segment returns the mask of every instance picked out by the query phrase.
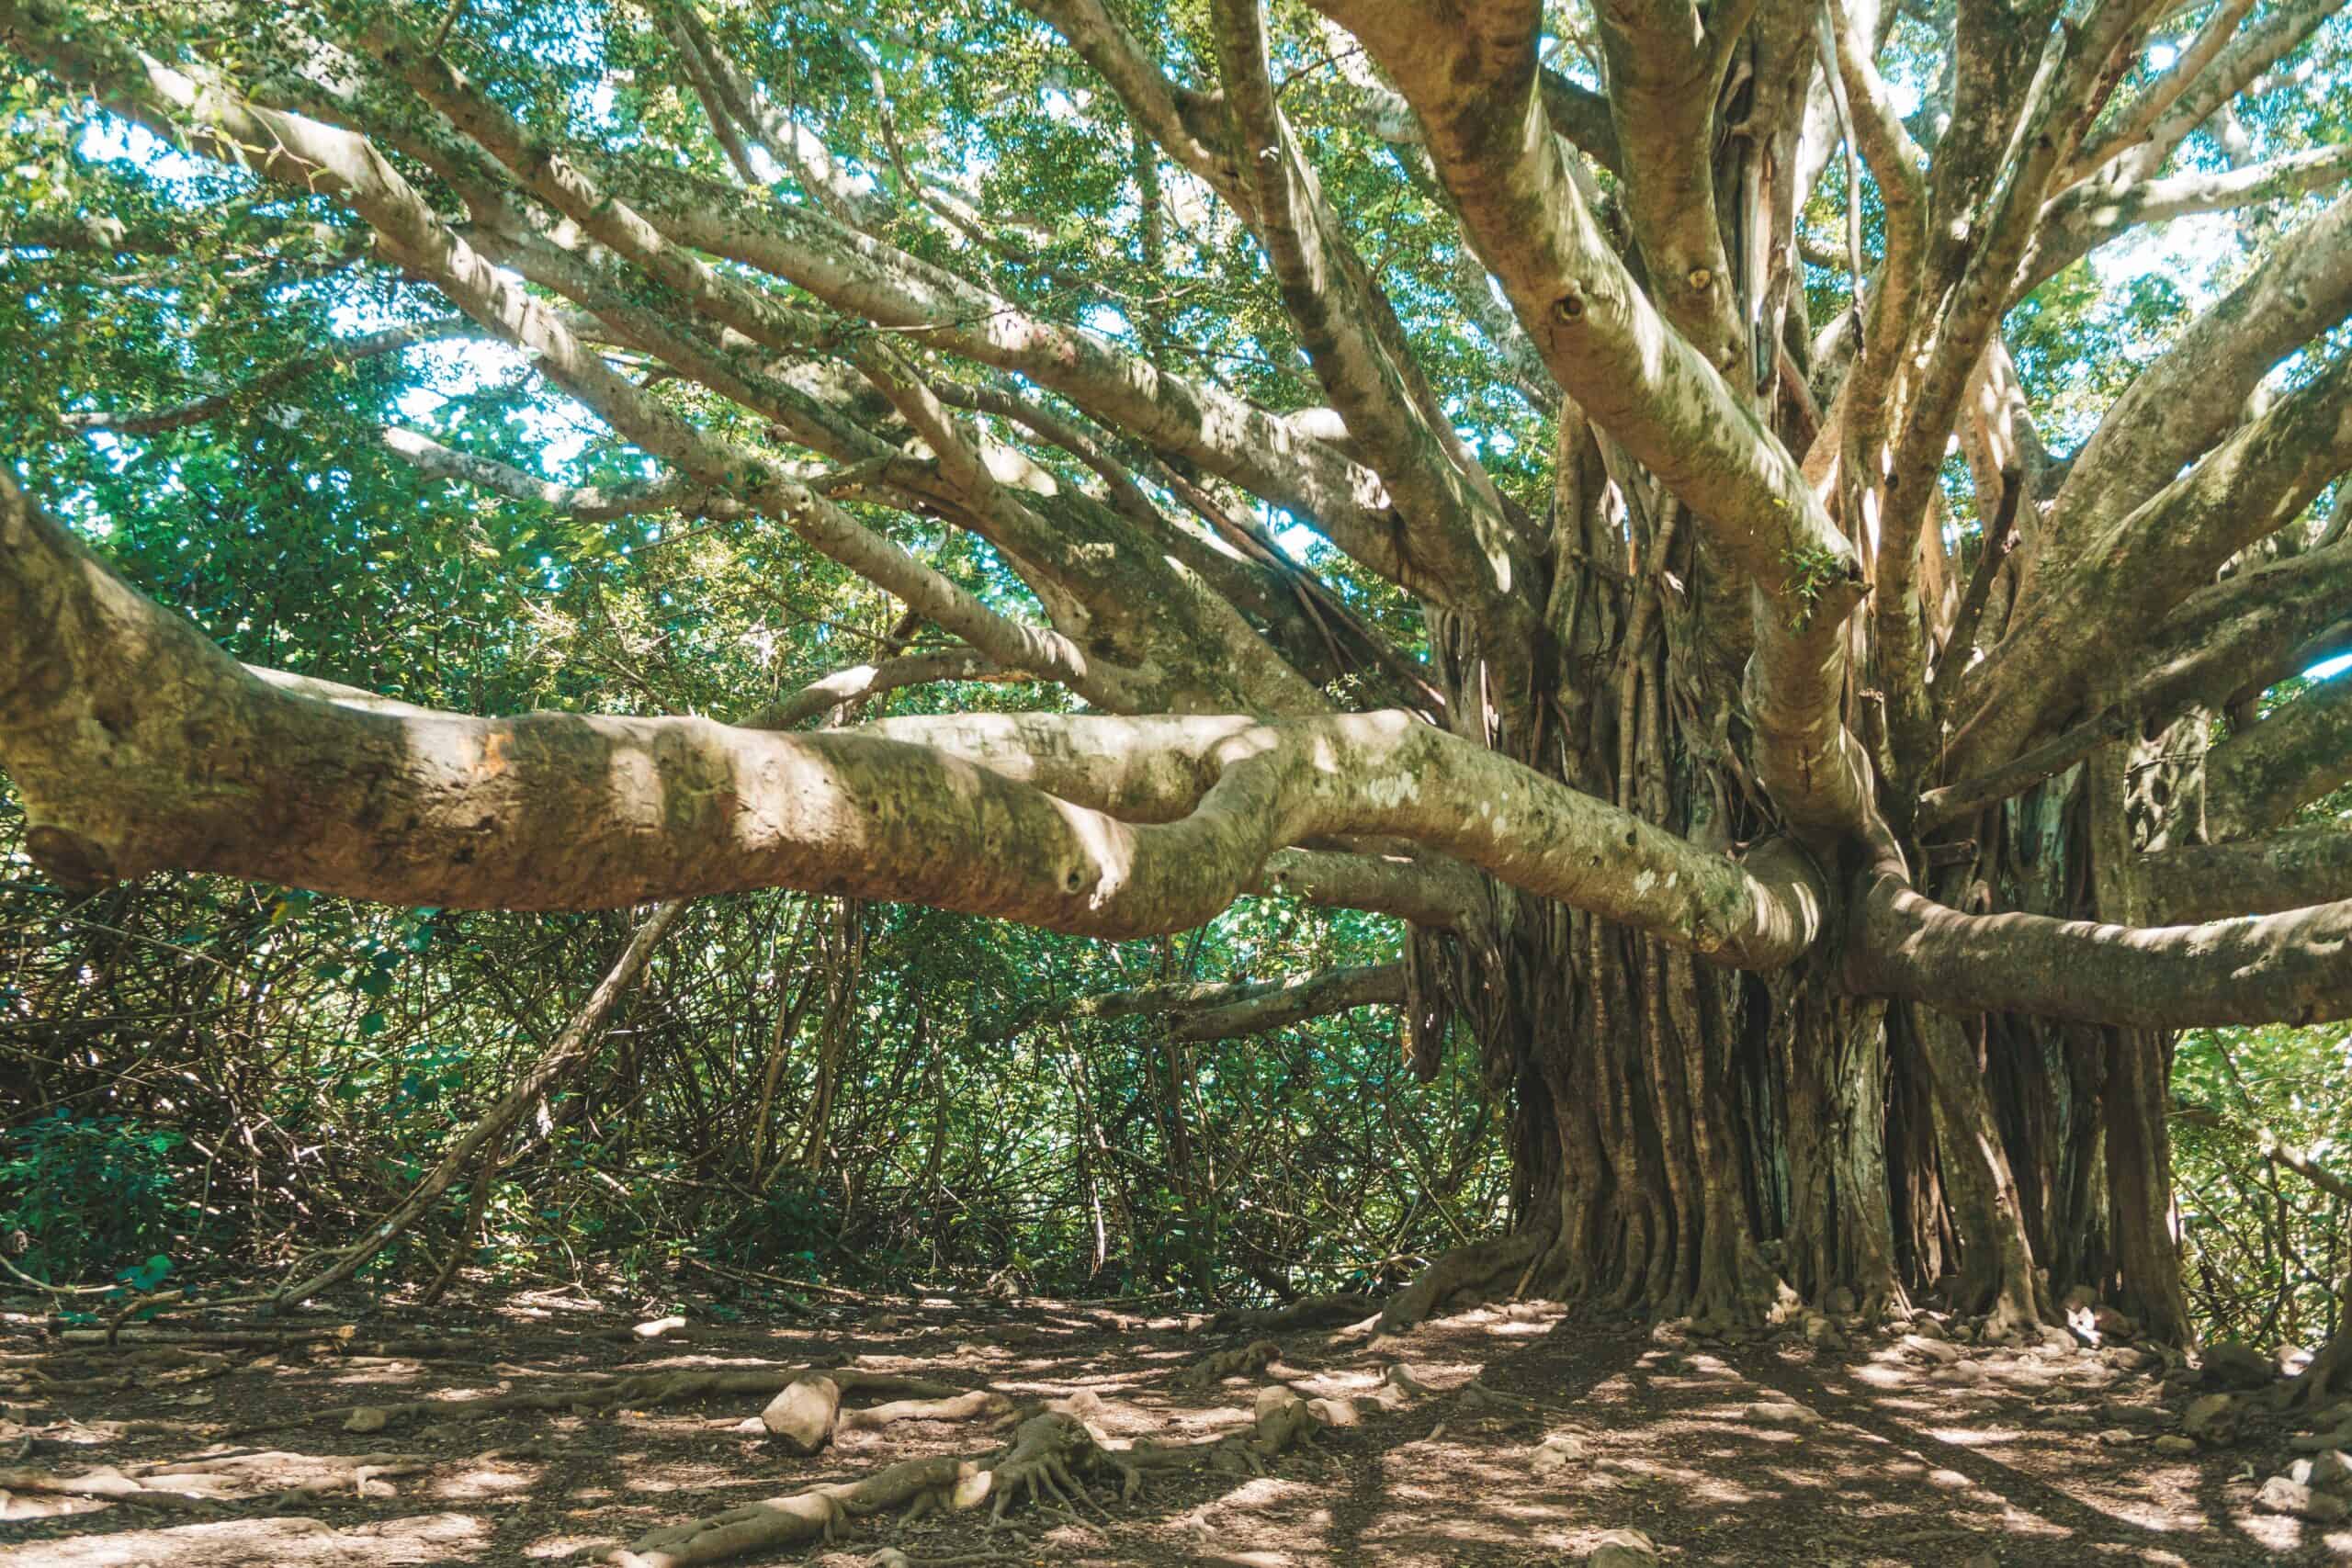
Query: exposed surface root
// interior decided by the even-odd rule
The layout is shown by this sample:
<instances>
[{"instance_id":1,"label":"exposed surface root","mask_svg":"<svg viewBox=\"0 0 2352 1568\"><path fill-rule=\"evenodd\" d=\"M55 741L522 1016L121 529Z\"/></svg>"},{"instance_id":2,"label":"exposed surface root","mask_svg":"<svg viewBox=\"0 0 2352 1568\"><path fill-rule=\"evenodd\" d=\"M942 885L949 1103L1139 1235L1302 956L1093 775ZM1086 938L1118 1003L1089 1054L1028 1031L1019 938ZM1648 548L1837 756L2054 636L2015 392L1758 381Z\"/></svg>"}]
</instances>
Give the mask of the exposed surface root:
<instances>
[{"instance_id":1,"label":"exposed surface root","mask_svg":"<svg viewBox=\"0 0 2352 1568\"><path fill-rule=\"evenodd\" d=\"M831 1443L837 1432L882 1427L902 1420L963 1420L1000 1415L1011 1408L1009 1400L989 1391L966 1391L933 1380L842 1369L809 1370L788 1383L761 1412L760 1423L789 1450L803 1457L817 1453ZM892 1402L862 1410L843 1410L842 1400L853 1393L898 1395Z\"/></svg>"},{"instance_id":2,"label":"exposed surface root","mask_svg":"<svg viewBox=\"0 0 2352 1568\"><path fill-rule=\"evenodd\" d=\"M1209 1388L1230 1377L1255 1375L1277 1360L1282 1353L1280 1345L1270 1339L1260 1339L1244 1346L1213 1353L1180 1372L1174 1381L1177 1386L1201 1389Z\"/></svg>"},{"instance_id":3,"label":"exposed surface root","mask_svg":"<svg viewBox=\"0 0 2352 1568\"><path fill-rule=\"evenodd\" d=\"M1359 1321L1381 1310L1380 1299L1357 1293L1312 1295L1275 1308L1220 1312L1211 1322L1211 1326L1220 1329L1257 1332L1324 1327Z\"/></svg>"},{"instance_id":4,"label":"exposed surface root","mask_svg":"<svg viewBox=\"0 0 2352 1568\"><path fill-rule=\"evenodd\" d=\"M33 1493L92 1498L180 1510L205 1510L220 1502L266 1495L284 1505L333 1494L364 1496L389 1495L386 1480L424 1472L435 1462L429 1456L400 1453L322 1456L270 1450L127 1467L101 1466L70 1476L30 1468L0 1469L0 1494Z\"/></svg>"},{"instance_id":5,"label":"exposed surface root","mask_svg":"<svg viewBox=\"0 0 2352 1568\"><path fill-rule=\"evenodd\" d=\"M595 1413L623 1408L643 1408L716 1398L773 1397L814 1370L834 1378L870 1376L843 1370L796 1367L639 1373L570 1388L523 1391L468 1399L411 1401L382 1404L343 1406L238 1429L237 1436L336 1420L349 1432L379 1431L416 1416L453 1420L526 1411ZM876 1380L904 1383L916 1380Z\"/></svg>"},{"instance_id":6,"label":"exposed surface root","mask_svg":"<svg viewBox=\"0 0 2352 1568\"><path fill-rule=\"evenodd\" d=\"M1497 1284L1506 1274L1515 1277L1542 1251L1545 1239L1530 1231L1459 1248L1440 1257L1403 1291L1389 1300L1378 1319L1376 1333L1385 1335L1399 1333L1421 1322L1440 1307L1463 1295Z\"/></svg>"},{"instance_id":7,"label":"exposed surface root","mask_svg":"<svg viewBox=\"0 0 2352 1568\"><path fill-rule=\"evenodd\" d=\"M2315 1411L2340 1401L2352 1400L2352 1329L2337 1334L2284 1390L2283 1399L2289 1408Z\"/></svg>"},{"instance_id":8,"label":"exposed surface root","mask_svg":"<svg viewBox=\"0 0 2352 1568\"><path fill-rule=\"evenodd\" d=\"M1263 1475L1270 1461L1311 1438L1319 1422L1306 1401L1285 1388L1263 1390L1249 1431L1212 1442L1163 1448L1143 1443L1124 1450L1112 1448L1075 1416L1050 1410L1021 1420L1006 1446L981 1459L933 1458L895 1463L854 1483L828 1483L650 1532L611 1559L625 1568L684 1568L832 1539L853 1518L901 1509L910 1520L936 1512L961 1512L989 1505L990 1529L1003 1525L1010 1510L1022 1504L1075 1519L1082 1509L1107 1519L1087 1480L1116 1483L1122 1503L1140 1498L1147 1474L1211 1467L1231 1474Z\"/></svg>"}]
</instances>

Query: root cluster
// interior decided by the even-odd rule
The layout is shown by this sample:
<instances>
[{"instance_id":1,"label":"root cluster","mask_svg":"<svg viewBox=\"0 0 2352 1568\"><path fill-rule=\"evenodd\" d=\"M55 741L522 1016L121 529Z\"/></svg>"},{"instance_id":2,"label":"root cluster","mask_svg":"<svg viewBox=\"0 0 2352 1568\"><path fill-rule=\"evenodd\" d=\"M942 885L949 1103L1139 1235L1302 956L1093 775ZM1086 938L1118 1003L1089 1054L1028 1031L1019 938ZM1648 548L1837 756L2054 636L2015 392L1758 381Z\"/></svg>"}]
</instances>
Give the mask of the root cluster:
<instances>
[{"instance_id":1,"label":"root cluster","mask_svg":"<svg viewBox=\"0 0 2352 1568\"><path fill-rule=\"evenodd\" d=\"M855 1482L825 1483L648 1533L612 1559L623 1568L682 1568L832 1539L854 1518L898 1511L907 1519L989 1507L989 1529L1001 1528L1016 1504L1077 1519L1082 1510L1107 1519L1094 1488L1114 1486L1123 1504L1141 1497L1147 1475L1207 1467L1237 1474L1263 1474L1270 1461L1310 1438L1319 1423L1306 1401L1287 1389L1271 1388L1261 1393L1254 1420L1248 1431L1210 1443L1164 1447L1141 1443L1123 1450L1112 1448L1080 1418L1063 1411L1046 1410L1020 1419L1004 1446L980 1458L925 1458L889 1465Z\"/></svg>"}]
</instances>

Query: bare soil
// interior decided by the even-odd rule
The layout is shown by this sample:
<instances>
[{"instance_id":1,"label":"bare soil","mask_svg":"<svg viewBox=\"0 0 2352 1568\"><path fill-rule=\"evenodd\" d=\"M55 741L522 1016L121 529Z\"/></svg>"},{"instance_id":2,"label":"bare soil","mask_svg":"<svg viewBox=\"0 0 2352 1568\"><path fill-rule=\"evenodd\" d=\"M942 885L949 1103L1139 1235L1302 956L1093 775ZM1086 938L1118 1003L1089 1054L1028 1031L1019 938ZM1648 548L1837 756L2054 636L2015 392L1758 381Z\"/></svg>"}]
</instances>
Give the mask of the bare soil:
<instances>
[{"instance_id":1,"label":"bare soil","mask_svg":"<svg viewBox=\"0 0 2352 1568\"><path fill-rule=\"evenodd\" d=\"M640 1340L633 1303L543 1292L474 1307L237 1323L169 1318L109 1346L72 1341L20 1317L0 1333L0 1568L591 1562L662 1527L929 1455L988 1456L1021 1413L1054 1401L1114 1453L1135 1442L1195 1446L1220 1461L1150 1472L1137 1499L1097 1483L1066 1508L1017 1497L994 1530L986 1506L906 1521L895 1512L860 1518L836 1542L740 1561L861 1563L893 1547L915 1560L1280 1568L1577 1563L1622 1529L1641 1531L1666 1564L1999 1565L2313 1563L2352 1561L2352 1525L2319 1526L2257 1508L2256 1485L2283 1466L2292 1429L2266 1416L2247 1420L2231 1446L2165 1453L2195 1374L2119 1367L2131 1354L1962 1348L1951 1366L1891 1331L1849 1326L1847 1347L1819 1351L1795 1332L1710 1338L1524 1302L1457 1313L1386 1341L1358 1330L1271 1330L1036 1302L1008 1305L929 1298L845 1304L817 1318L726 1321L689 1303L686 1326ZM758 1423L760 1391L666 1400L637 1373L735 1372L734 1386L775 1384L815 1362L1003 1394L959 1419L904 1418L842 1434L814 1457L796 1458ZM1282 1384L1310 1400L1321 1429L1257 1468L1213 1441L1250 1432L1261 1392ZM1220 1381L1193 1371L1207 1356L1272 1337L1279 1357ZM545 1408L484 1410L479 1401L516 1394Z\"/></svg>"}]
</instances>

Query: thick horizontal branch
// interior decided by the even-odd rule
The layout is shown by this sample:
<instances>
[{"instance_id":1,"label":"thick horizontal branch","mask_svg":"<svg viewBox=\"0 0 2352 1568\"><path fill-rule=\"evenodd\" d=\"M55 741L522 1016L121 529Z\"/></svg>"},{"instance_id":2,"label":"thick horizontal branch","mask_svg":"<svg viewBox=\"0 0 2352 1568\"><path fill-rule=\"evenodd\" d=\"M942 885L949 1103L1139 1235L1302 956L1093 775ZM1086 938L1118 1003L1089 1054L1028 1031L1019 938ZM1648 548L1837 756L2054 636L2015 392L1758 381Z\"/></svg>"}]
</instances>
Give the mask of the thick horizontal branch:
<instances>
[{"instance_id":1,"label":"thick horizontal branch","mask_svg":"<svg viewBox=\"0 0 2352 1568\"><path fill-rule=\"evenodd\" d=\"M1238 989L1228 998L1201 998L1181 1011L1168 1031L1171 1039L1196 1043L1268 1033L1316 1018L1368 1006L1401 1006L1407 998L1406 969L1400 962L1329 970Z\"/></svg>"},{"instance_id":2,"label":"thick horizontal branch","mask_svg":"<svg viewBox=\"0 0 2352 1568\"><path fill-rule=\"evenodd\" d=\"M2270 914L2352 898L2352 826L2326 825L2282 831L2258 838L2177 847L2140 856L2134 868L2139 892L2155 919L2175 922L2222 919L2236 916Z\"/></svg>"},{"instance_id":3,"label":"thick horizontal branch","mask_svg":"<svg viewBox=\"0 0 2352 1568\"><path fill-rule=\"evenodd\" d=\"M1847 935L1847 981L1857 992L1923 1001L1952 1012L2016 1011L2114 1025L2154 1028L2287 1022L2301 1025L2352 1017L2352 900L2255 918L2140 929L2024 914L1966 915L1933 902L1889 875L1871 881L1856 902Z\"/></svg>"},{"instance_id":4,"label":"thick horizontal branch","mask_svg":"<svg viewBox=\"0 0 2352 1568\"><path fill-rule=\"evenodd\" d=\"M2287 822L2301 807L2352 782L2352 679L2337 678L2323 682L2210 750L2205 761L2208 837L2222 840L2264 832Z\"/></svg>"},{"instance_id":5,"label":"thick horizontal branch","mask_svg":"<svg viewBox=\"0 0 2352 1568\"><path fill-rule=\"evenodd\" d=\"M1074 1020L1106 1021L1138 1016L1177 1015L1168 1032L1176 1041L1200 1042L1267 1032L1309 1019L1369 1005L1400 1005L1406 998L1404 964L1395 963L1335 968L1274 981L1170 982L1073 998L1049 1007L1022 1021L1020 1027Z\"/></svg>"},{"instance_id":6,"label":"thick horizontal branch","mask_svg":"<svg viewBox=\"0 0 2352 1568\"><path fill-rule=\"evenodd\" d=\"M1734 965L1776 967L1808 947L1819 930L1819 885L1805 856L1770 842L1737 864L1468 742L1396 712L1305 719L973 716L890 720L858 730L788 736L692 719L629 719L545 713L502 719L378 711L292 694L264 682L119 579L0 473L0 755L26 803L28 849L62 879L88 882L171 869L211 871L379 900L459 907L587 908L769 886L923 903L1083 934L1139 937L1196 927L1257 884L1273 853L1296 842L1355 834L1403 839L1444 852L1517 886Z\"/></svg>"},{"instance_id":7,"label":"thick horizontal branch","mask_svg":"<svg viewBox=\"0 0 2352 1568\"><path fill-rule=\"evenodd\" d=\"M1361 909L1391 915L1424 928L1472 936L1485 930L1492 919L1486 880L1467 865L1442 855L1360 852L1290 849L1270 856L1251 891L1260 895L1287 897L1318 907Z\"/></svg>"}]
</instances>

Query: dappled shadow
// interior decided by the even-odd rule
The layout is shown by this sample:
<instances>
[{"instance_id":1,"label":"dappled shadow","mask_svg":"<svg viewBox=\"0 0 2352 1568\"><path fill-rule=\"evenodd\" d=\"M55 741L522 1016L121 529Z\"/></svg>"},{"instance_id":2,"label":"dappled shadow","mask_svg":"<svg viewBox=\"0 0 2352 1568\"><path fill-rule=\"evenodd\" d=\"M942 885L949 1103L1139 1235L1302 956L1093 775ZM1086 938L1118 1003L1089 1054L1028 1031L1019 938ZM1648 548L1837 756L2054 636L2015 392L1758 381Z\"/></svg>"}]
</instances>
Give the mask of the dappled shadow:
<instances>
[{"instance_id":1,"label":"dappled shadow","mask_svg":"<svg viewBox=\"0 0 2352 1568\"><path fill-rule=\"evenodd\" d=\"M913 1373L1026 1400L1072 1400L1106 1443L1207 1444L1248 1427L1256 1393L1275 1380L1353 1417L1251 1476L1204 1468L1153 1477L1142 1497L1078 1519L1019 1508L1018 1533L986 1532L983 1513L910 1524L889 1516L857 1521L853 1542L941 1557L989 1549L1069 1564L1189 1562L1229 1568L1426 1568L1578 1560L1610 1529L1640 1529L1686 1564L1954 1563L1988 1550L2001 1564L2329 1561L2317 1531L2255 1512L2225 1454L2171 1459L2048 1424L2053 1414L2159 1420L2148 1379L2119 1377L2089 1359L2002 1362L1966 1379L1914 1362L1883 1340L1821 1356L1795 1337L1718 1346L1528 1303L1456 1314L1389 1343L1294 1332L1267 1372L1200 1388L1182 1374L1209 1352L1243 1340L1117 1314L943 1303L827 1324L695 1324L676 1337L638 1344L612 1312L583 1300L437 1316L428 1355L368 1355L357 1342L250 1362L202 1384L206 1403L182 1409L137 1393L53 1401L53 1438L36 1461L59 1472L220 1452L242 1441L311 1455L388 1450L426 1461L414 1473L297 1501L280 1518L265 1495L169 1517L125 1501L95 1514L1 1524L0 1568L171 1561L178 1568L247 1561L332 1565L587 1562L649 1529L929 1455L985 1456L1001 1440L984 1422L910 1422L849 1435L813 1459L787 1458L756 1427L756 1397L633 1408L466 1412L466 1395L585 1388L615 1373L782 1369L842 1355L866 1371ZM447 1407L372 1434L296 1418L430 1395Z\"/></svg>"}]
</instances>

